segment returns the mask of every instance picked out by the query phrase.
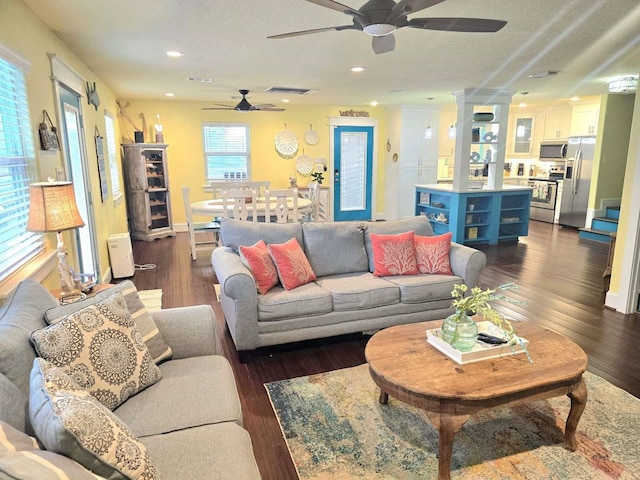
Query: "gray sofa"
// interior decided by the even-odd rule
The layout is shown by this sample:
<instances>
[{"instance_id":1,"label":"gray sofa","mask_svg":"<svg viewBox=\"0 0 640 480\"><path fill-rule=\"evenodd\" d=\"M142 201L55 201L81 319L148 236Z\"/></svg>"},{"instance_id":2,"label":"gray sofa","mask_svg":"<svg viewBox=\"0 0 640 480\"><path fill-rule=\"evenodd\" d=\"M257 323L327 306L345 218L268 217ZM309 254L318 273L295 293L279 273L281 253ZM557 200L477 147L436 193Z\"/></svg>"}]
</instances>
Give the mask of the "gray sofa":
<instances>
[{"instance_id":1,"label":"gray sofa","mask_svg":"<svg viewBox=\"0 0 640 480\"><path fill-rule=\"evenodd\" d=\"M242 222L225 218L220 226L223 246L213 250L211 262L220 285L220 301L230 333L243 361L247 359L245 352L265 346L352 333L370 331L394 325L443 318L452 313L450 293L454 285L464 282L470 287L476 285L481 271L487 263L483 252L455 243L451 244L450 259L453 275L413 275L374 277L370 233L393 234L414 231L416 235L434 235L428 220L424 215L401 220L385 222L340 222L283 224ZM286 291L279 284L264 295L258 294L255 281L250 271L242 262L238 252L240 245L250 246L262 239L268 244L285 242L295 236L302 247L318 279L314 282Z\"/></svg>"},{"instance_id":2,"label":"gray sofa","mask_svg":"<svg viewBox=\"0 0 640 480\"><path fill-rule=\"evenodd\" d=\"M137 437L146 448L160 479L221 479L228 480L260 478L248 433L242 427L241 407L232 370L228 361L219 354L213 310L208 306L193 306L150 312L161 336L172 351L171 358L158 365L162 375L160 380L127 400L113 412ZM30 387L30 376L36 353L30 342L30 332L45 327L44 313L59 305L47 290L38 283L28 280L22 282L0 308L0 422L0 427L23 436L21 432L34 435L28 412L29 399L34 387ZM26 466L23 475L12 476L11 468L20 468L17 453L0 449L0 478L53 478ZM68 458L51 452L45 452L48 463L69 462ZM69 478L86 478L78 472ZM98 293L103 296L117 287ZM130 478L116 475L107 478Z\"/></svg>"}]
</instances>

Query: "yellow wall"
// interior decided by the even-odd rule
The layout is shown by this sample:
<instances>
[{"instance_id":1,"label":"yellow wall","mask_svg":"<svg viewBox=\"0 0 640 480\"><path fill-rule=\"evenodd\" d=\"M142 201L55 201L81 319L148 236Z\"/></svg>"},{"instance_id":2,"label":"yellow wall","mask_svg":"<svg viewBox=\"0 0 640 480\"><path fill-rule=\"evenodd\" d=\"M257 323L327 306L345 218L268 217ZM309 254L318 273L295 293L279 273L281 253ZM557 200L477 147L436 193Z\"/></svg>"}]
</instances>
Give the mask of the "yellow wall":
<instances>
[{"instance_id":1,"label":"yellow wall","mask_svg":"<svg viewBox=\"0 0 640 480\"><path fill-rule=\"evenodd\" d=\"M107 85L81 62L20 0L1 0L0 5L0 42L33 64L30 71L26 76L26 80L33 136L35 144L38 180L45 180L49 176L55 176L55 167L63 164L61 152L47 152L39 150L38 126L42 119L42 110L47 110L53 122L57 125L56 104L51 76L51 68L48 53L53 53L92 84L95 82L102 103L97 111L82 98L82 106L84 117L85 137L91 181L90 189L94 206L99 252L99 264L103 274L108 273L109 263L106 239L110 233L127 231L125 201L116 207L110 194L106 203L101 201L94 137L95 127L105 136L104 113L106 109L116 116L115 95ZM49 287L59 286L56 269L47 278L43 283ZM55 236L51 234L50 242L55 248ZM69 236L67 233L65 243L70 246ZM107 175L110 170L107 163Z\"/></svg>"},{"instance_id":2,"label":"yellow wall","mask_svg":"<svg viewBox=\"0 0 640 480\"><path fill-rule=\"evenodd\" d=\"M339 111L355 108L340 106L283 105L285 112L260 112L242 113L235 111L204 111L201 107L210 106L212 102L168 100L159 101L127 99L129 106L125 111L137 128L143 128L139 116L142 112L147 122L146 141L154 141L153 126L158 114L163 128L164 142L169 145L167 152L169 175L169 187L172 194L173 223L178 224L186 221L180 188L184 185L191 187L191 201L205 200L209 195L201 189L205 182L205 171L201 129L203 122L247 123L250 129L250 137L252 180L270 180L273 188L288 188L290 175L296 176L299 187L304 187L313 177L298 175L295 168L295 157L304 154L314 158L325 158L328 164L330 157L330 138L329 117L339 117ZM385 121L386 117L385 110L380 107L358 107L357 110L368 111L370 116L378 118L378 164L377 207L380 212L384 205L384 157L386 140ZM282 158L275 149L274 136L285 128L298 136L299 149L293 158ZM121 116L120 123L124 143L130 143L134 130L130 122ZM319 142L311 147L304 140L304 133L312 127L318 132ZM325 175L324 186L330 183L330 170Z\"/></svg>"}]
</instances>

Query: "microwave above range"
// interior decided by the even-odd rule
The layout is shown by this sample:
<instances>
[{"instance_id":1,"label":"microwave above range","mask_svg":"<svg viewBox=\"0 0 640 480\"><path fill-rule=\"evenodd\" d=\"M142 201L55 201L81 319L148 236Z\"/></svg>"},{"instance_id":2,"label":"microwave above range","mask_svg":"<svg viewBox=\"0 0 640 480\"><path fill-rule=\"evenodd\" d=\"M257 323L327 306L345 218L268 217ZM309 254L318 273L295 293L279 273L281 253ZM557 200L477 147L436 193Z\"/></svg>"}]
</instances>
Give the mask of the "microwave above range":
<instances>
[{"instance_id":1,"label":"microwave above range","mask_svg":"<svg viewBox=\"0 0 640 480\"><path fill-rule=\"evenodd\" d=\"M539 160L542 161L551 161L556 162L564 160L566 158L567 148L567 141L565 140L559 141L549 141L541 142Z\"/></svg>"}]
</instances>

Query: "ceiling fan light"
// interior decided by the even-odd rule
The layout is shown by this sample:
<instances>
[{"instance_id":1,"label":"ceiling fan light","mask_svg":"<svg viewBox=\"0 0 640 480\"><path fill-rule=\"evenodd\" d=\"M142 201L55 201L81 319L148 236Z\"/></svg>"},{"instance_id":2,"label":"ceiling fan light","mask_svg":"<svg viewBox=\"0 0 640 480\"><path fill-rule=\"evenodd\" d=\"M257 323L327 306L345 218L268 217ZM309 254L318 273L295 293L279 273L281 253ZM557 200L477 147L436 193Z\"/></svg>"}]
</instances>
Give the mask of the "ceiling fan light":
<instances>
[{"instance_id":1,"label":"ceiling fan light","mask_svg":"<svg viewBox=\"0 0 640 480\"><path fill-rule=\"evenodd\" d=\"M371 36L383 36L388 35L392 33L396 30L396 26L392 24L387 24L381 23L379 24L371 24L364 27L363 30L365 33Z\"/></svg>"},{"instance_id":2,"label":"ceiling fan light","mask_svg":"<svg viewBox=\"0 0 640 480\"><path fill-rule=\"evenodd\" d=\"M632 93L637 90L638 82L638 78L634 77L624 77L609 81L608 89L609 93Z\"/></svg>"}]
</instances>

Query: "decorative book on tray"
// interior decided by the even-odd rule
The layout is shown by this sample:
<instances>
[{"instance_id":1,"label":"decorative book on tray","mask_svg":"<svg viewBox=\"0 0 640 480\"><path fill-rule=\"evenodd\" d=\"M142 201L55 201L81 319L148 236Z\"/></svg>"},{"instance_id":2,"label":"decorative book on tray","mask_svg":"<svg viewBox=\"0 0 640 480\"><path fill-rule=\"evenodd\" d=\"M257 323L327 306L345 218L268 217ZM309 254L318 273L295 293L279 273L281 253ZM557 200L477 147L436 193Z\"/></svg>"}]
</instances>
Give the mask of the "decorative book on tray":
<instances>
[{"instance_id":1,"label":"decorative book on tray","mask_svg":"<svg viewBox=\"0 0 640 480\"><path fill-rule=\"evenodd\" d=\"M442 339L442 330L439 328L426 331L428 343L440 351L459 364L464 364L494 358L524 353L522 345L518 342L513 345L506 344L492 345L478 341L474 347L469 352L461 352ZM477 322L479 333L485 333L492 336L500 338L505 338L504 334L500 328L488 321ZM526 347L528 340L519 337L522 342Z\"/></svg>"}]
</instances>

